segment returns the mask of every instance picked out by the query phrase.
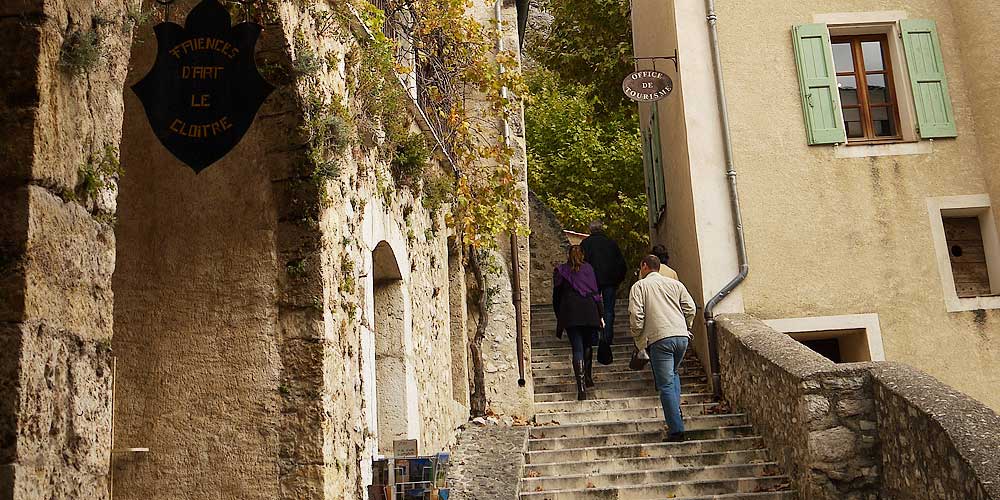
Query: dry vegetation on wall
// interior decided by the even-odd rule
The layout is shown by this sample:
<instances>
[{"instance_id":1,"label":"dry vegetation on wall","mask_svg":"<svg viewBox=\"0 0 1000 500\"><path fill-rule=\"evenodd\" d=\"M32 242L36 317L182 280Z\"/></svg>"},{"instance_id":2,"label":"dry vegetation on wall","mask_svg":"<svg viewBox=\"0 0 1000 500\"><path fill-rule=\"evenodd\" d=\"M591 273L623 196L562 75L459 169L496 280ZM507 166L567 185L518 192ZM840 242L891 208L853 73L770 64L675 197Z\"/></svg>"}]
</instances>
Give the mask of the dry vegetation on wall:
<instances>
[{"instance_id":1,"label":"dry vegetation on wall","mask_svg":"<svg viewBox=\"0 0 1000 500\"><path fill-rule=\"evenodd\" d=\"M493 246L496 236L506 231L527 231L519 224L521 192L508 166L513 153L502 139L503 118L517 114L521 103L504 95L524 95L526 89L519 71L501 69L518 67L516 54L510 51L497 52L496 43L500 36L497 26L481 24L467 14L470 4L463 0L439 0L432 2L389 0L377 6L367 0L351 0L344 2L305 2L295 4L305 21L292 35L290 50L294 57L289 68L268 60L261 61L262 71L271 82L294 81L306 118L303 126L308 162L302 173L316 184L326 204L328 183L341 177L338 160L349 146L360 145L360 149L391 165L392 183L386 178L380 183L387 194L397 186L412 189L432 211L447 202L453 206L448 218L467 246ZM263 24L274 21L287 4L270 0L254 4L248 15ZM419 107L430 133L412 134L408 117ZM324 74L343 70L347 77L346 87L339 92L324 82ZM401 81L412 78L417 80L415 104ZM242 4L228 1L237 19L243 17ZM341 51L321 42L327 38L336 40ZM445 167L445 171L429 168L431 158Z\"/></svg>"},{"instance_id":2,"label":"dry vegetation on wall","mask_svg":"<svg viewBox=\"0 0 1000 500\"><path fill-rule=\"evenodd\" d=\"M248 15L265 25L281 20L291 58L283 62L259 56L262 71L273 84L293 86L303 114L300 136L303 161L294 179L316 194L313 202L303 202L297 211L304 225L319 224L323 210L335 199L356 193L362 180L373 180L375 192L387 200L399 189L406 189L432 214L447 206L444 218L457 235L480 294L478 323L469 348L472 371L472 413L487 412L482 345L490 316L485 309L490 292L487 277L501 274L480 272L495 269L497 237L506 232L526 233L521 224L523 193L510 166L514 152L503 138L504 119L519 114L521 102L508 96L523 96L526 91L515 52L497 52L501 31L495 24L482 24L469 16L471 4L463 0L438 0L431 2L395 0L373 3L368 0L351 0L344 2L258 3ZM341 258L339 274L342 304L349 319L355 315L353 276L353 251ZM286 269L291 278L305 274L307 257L290 260ZM410 116L419 120L424 132L414 133ZM351 199L356 211L362 211L366 200ZM234 19L242 18L241 5L233 3ZM415 96L410 96L405 82L415 83ZM359 169L344 168L351 157ZM424 237L433 237L439 228L433 226ZM316 298L317 307L323 307L321 296ZM349 227L344 233L353 234L357 228ZM410 242L418 237L410 230Z\"/></svg>"}]
</instances>

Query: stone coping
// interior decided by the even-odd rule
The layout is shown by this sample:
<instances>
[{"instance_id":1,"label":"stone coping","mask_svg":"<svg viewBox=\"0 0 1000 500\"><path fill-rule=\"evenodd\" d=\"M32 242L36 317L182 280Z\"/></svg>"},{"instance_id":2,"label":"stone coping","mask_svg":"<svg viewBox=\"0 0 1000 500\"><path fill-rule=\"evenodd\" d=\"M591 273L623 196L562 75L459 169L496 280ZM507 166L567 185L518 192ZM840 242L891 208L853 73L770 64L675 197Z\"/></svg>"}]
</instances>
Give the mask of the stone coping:
<instances>
[{"instance_id":1,"label":"stone coping","mask_svg":"<svg viewBox=\"0 0 1000 500\"><path fill-rule=\"evenodd\" d=\"M759 373L777 374L803 388L820 387L815 381L821 381L824 390L838 379L862 377L869 388L858 387L875 403L880 432L893 434L877 437L885 443L875 448L881 455L882 473L888 480L903 476L905 485L891 484L882 486L898 493L900 487L922 487L919 483L930 476L936 485L947 484L947 491L938 492L945 498L962 498L968 500L984 498L1000 500L1000 415L976 400L946 385L930 375L906 364L895 362L875 362L836 364L751 316L743 314L728 314L718 316L717 323L727 345L736 345L745 352L741 356L758 364ZM913 437L905 447L921 449L908 457L887 456L892 444L919 429L933 435ZM965 467L947 470L939 463L931 464L934 454L946 455L945 460L957 459ZM758 410L750 409L750 415L766 413L771 402L756 402L745 397L735 404L762 406ZM809 458L812 449L803 449L790 454L800 460ZM871 393L873 385L896 397L881 398ZM932 449L926 441L944 442L943 448ZM787 422L787 431L807 423ZM887 427L902 420L904 428L893 430ZM795 441L785 440L788 445L798 447ZM789 394L798 393L789 386Z\"/></svg>"},{"instance_id":2,"label":"stone coping","mask_svg":"<svg viewBox=\"0 0 1000 500\"><path fill-rule=\"evenodd\" d=\"M744 314L725 314L718 317L716 321L720 331L732 332L736 338L744 347L793 377L803 380L827 376L848 376L854 374L860 374L871 368L876 363L851 363L837 364L809 349L788 335L778 332L754 317Z\"/></svg>"},{"instance_id":3,"label":"stone coping","mask_svg":"<svg viewBox=\"0 0 1000 500\"><path fill-rule=\"evenodd\" d=\"M975 473L976 479L991 498L1000 499L1000 415L973 398L946 385L931 375L905 364L888 362L875 364L871 369L875 381L888 391L903 399L919 415L935 423L949 438L955 451Z\"/></svg>"}]
</instances>

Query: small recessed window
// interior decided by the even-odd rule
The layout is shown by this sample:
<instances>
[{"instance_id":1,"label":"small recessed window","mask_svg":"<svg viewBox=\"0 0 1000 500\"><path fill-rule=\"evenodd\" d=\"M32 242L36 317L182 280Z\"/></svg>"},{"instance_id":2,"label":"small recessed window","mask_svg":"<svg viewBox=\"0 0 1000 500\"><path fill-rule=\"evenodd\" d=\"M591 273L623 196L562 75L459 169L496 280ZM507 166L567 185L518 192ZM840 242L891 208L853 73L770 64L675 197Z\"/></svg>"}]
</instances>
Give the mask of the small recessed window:
<instances>
[{"instance_id":1,"label":"small recessed window","mask_svg":"<svg viewBox=\"0 0 1000 500\"><path fill-rule=\"evenodd\" d=\"M944 217L943 222L950 260L956 291L959 298L967 298L992 295L989 272L980 221L979 217Z\"/></svg>"},{"instance_id":2,"label":"small recessed window","mask_svg":"<svg viewBox=\"0 0 1000 500\"><path fill-rule=\"evenodd\" d=\"M836 363L847 363L872 361L867 331L862 329L853 329L789 333L790 336L812 350Z\"/></svg>"}]
</instances>

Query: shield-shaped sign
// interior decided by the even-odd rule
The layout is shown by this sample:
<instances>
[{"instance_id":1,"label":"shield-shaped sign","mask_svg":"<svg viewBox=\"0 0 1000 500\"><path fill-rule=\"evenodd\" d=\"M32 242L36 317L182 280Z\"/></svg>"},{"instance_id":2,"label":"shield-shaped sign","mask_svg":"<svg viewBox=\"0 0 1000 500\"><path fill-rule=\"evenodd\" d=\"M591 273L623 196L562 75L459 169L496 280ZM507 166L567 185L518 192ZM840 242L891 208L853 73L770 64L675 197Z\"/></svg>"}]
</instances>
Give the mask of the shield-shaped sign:
<instances>
[{"instance_id":1,"label":"shield-shaped sign","mask_svg":"<svg viewBox=\"0 0 1000 500\"><path fill-rule=\"evenodd\" d=\"M184 27L170 22L163 22L154 27L158 45L156 62L150 72L132 88L143 104L152 129L166 149L197 173L223 157L236 146L250 127L259 108L274 88L259 73L254 60L254 49L262 28L258 24L246 22L232 27L229 12L216 0L203 0L189 13Z\"/></svg>"}]
</instances>

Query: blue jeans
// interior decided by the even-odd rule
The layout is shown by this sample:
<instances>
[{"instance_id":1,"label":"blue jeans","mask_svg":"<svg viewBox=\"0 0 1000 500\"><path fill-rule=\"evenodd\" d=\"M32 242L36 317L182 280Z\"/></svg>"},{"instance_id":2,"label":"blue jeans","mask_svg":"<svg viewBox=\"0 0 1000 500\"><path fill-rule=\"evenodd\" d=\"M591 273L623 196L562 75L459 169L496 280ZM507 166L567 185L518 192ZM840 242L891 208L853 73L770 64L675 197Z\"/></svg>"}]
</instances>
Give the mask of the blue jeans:
<instances>
[{"instance_id":1,"label":"blue jeans","mask_svg":"<svg viewBox=\"0 0 1000 500\"><path fill-rule=\"evenodd\" d=\"M603 300L605 326L604 331L605 337L610 344L613 340L614 335L615 307L617 291L617 286L604 286L600 289Z\"/></svg>"},{"instance_id":2,"label":"blue jeans","mask_svg":"<svg viewBox=\"0 0 1000 500\"><path fill-rule=\"evenodd\" d=\"M650 359L650 364L663 409L664 418L671 434L684 432L684 424L681 415L681 383L678 371L688 346L688 337L675 336L662 339L654 343L647 348Z\"/></svg>"},{"instance_id":3,"label":"blue jeans","mask_svg":"<svg viewBox=\"0 0 1000 500\"><path fill-rule=\"evenodd\" d=\"M590 348L598 343L597 335L600 329L596 327L568 327L567 332L572 348L574 361L584 361L584 350Z\"/></svg>"}]
</instances>

